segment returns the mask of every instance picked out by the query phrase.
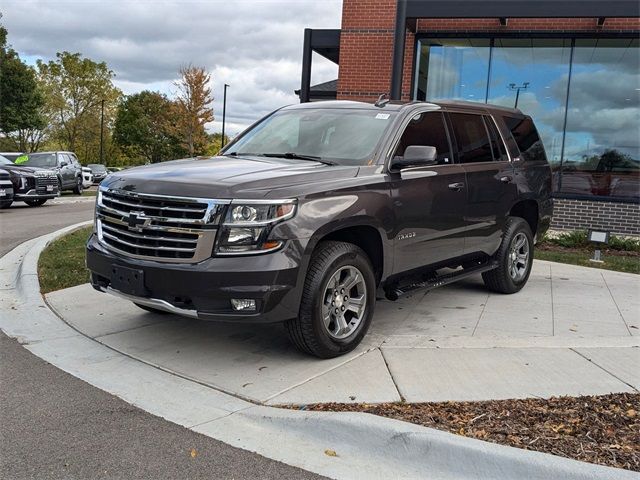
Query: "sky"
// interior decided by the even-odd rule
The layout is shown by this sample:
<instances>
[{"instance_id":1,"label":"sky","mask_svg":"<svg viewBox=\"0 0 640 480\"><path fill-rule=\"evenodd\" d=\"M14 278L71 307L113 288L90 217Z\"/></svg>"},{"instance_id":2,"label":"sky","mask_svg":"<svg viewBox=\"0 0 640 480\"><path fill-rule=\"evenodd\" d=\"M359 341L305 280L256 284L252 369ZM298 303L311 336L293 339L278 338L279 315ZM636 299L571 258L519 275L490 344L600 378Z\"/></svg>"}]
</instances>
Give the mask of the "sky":
<instances>
[{"instance_id":1,"label":"sky","mask_svg":"<svg viewBox=\"0 0 640 480\"><path fill-rule=\"evenodd\" d=\"M8 41L26 63L35 64L37 59L50 60L60 51L79 52L95 61L104 61L115 74L114 83L127 95L147 89L173 95L176 89L173 85L181 66L189 64L204 67L211 73L215 121L206 127L212 132L221 131L223 90L224 83L230 84L227 95L226 131L233 136L272 110L299 101L292 91L300 87L302 49L304 28L341 28L341 0L311 1L241 0L211 1L110 0L106 1L84 0L69 1L45 0L3 0L0 10L2 17L0 21L8 30ZM337 66L314 53L312 76L312 84L337 78Z\"/></svg>"}]
</instances>

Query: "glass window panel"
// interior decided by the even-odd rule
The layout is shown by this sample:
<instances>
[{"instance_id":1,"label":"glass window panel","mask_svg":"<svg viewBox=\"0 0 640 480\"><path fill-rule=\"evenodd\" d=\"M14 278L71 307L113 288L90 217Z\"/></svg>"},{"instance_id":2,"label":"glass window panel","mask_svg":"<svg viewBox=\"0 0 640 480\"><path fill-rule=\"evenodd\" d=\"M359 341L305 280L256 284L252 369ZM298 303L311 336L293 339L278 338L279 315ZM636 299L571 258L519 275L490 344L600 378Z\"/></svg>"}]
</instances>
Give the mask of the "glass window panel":
<instances>
[{"instance_id":1,"label":"glass window panel","mask_svg":"<svg viewBox=\"0 0 640 480\"><path fill-rule=\"evenodd\" d=\"M395 153L393 157L402 157L407 147L412 145L431 146L435 147L437 152L437 164L444 164L450 163L451 156L449 140L445 128L443 114L434 112L418 114L411 120L403 133Z\"/></svg>"},{"instance_id":2,"label":"glass window panel","mask_svg":"<svg viewBox=\"0 0 640 480\"><path fill-rule=\"evenodd\" d=\"M489 87L488 103L513 107L518 99L517 107L534 119L556 177L554 185L558 184L557 175L561 160L564 117L571 51L571 39L536 39L496 38L494 42Z\"/></svg>"},{"instance_id":3,"label":"glass window panel","mask_svg":"<svg viewBox=\"0 0 640 480\"><path fill-rule=\"evenodd\" d=\"M428 39L420 41L418 56L418 69L416 81L416 99L421 100L454 99L484 102L486 97L487 79L490 51L490 40L473 38L455 39Z\"/></svg>"},{"instance_id":4,"label":"glass window panel","mask_svg":"<svg viewBox=\"0 0 640 480\"><path fill-rule=\"evenodd\" d=\"M561 186L562 193L585 194L637 199L640 195L640 55L638 39L576 39L573 61Z\"/></svg>"},{"instance_id":5,"label":"glass window panel","mask_svg":"<svg viewBox=\"0 0 640 480\"><path fill-rule=\"evenodd\" d=\"M489 137L482 116L473 114L453 113L450 115L457 144L460 163L489 162L493 161L492 151Z\"/></svg>"}]
</instances>

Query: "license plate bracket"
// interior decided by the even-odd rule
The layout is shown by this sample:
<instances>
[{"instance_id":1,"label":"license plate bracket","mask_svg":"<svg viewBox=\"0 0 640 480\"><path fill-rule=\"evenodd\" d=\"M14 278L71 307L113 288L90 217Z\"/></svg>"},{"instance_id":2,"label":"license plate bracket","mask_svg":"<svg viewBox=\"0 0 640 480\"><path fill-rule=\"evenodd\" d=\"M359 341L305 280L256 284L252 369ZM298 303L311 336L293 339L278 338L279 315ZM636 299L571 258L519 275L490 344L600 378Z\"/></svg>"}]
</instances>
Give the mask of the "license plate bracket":
<instances>
[{"instance_id":1,"label":"license plate bracket","mask_svg":"<svg viewBox=\"0 0 640 480\"><path fill-rule=\"evenodd\" d=\"M144 270L134 269L117 265L112 265L111 270L111 287L123 293L135 296L147 296L147 290L144 284Z\"/></svg>"}]
</instances>

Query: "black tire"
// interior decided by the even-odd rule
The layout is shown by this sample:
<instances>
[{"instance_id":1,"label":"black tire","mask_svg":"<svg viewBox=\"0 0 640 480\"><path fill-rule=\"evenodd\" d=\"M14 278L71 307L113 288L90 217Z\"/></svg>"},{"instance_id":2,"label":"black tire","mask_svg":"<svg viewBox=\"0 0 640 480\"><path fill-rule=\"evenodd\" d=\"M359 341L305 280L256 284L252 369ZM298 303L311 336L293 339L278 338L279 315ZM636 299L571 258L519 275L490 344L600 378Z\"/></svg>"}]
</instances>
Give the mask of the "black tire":
<instances>
[{"instance_id":1,"label":"black tire","mask_svg":"<svg viewBox=\"0 0 640 480\"><path fill-rule=\"evenodd\" d=\"M60 196L62 195L63 187L62 179L59 176L58 179L58 195Z\"/></svg>"},{"instance_id":2,"label":"black tire","mask_svg":"<svg viewBox=\"0 0 640 480\"><path fill-rule=\"evenodd\" d=\"M529 225L524 219L517 217L509 217L506 222L502 243L493 258L498 261L499 265L496 269L486 272L482 274L483 279L486 286L489 290L500 293L509 294L515 293L521 290L527 282L530 274L533 261L534 251L534 247L533 236ZM518 262L522 267L520 272L514 277L510 272L511 263L510 256L512 253L512 242L520 235L524 236L527 242L528 254L526 261Z\"/></svg>"},{"instance_id":3,"label":"black tire","mask_svg":"<svg viewBox=\"0 0 640 480\"><path fill-rule=\"evenodd\" d=\"M169 314L170 312L152 307L140 304L134 302L135 305L140 308L148 312L159 314Z\"/></svg>"},{"instance_id":4,"label":"black tire","mask_svg":"<svg viewBox=\"0 0 640 480\"><path fill-rule=\"evenodd\" d=\"M25 202L28 206L33 207L37 207L42 205L48 200L46 199L34 199L32 200L25 200Z\"/></svg>"},{"instance_id":5,"label":"black tire","mask_svg":"<svg viewBox=\"0 0 640 480\"><path fill-rule=\"evenodd\" d=\"M285 323L287 332L293 344L300 350L320 358L332 358L346 353L356 348L367 332L373 317L376 299L375 276L370 260L363 250L351 243L331 241L319 243L314 252L307 273L298 317ZM362 275L365 298L364 302L365 308L360 321L346 338L338 339L331 336L324 324L322 317L322 311L329 280L344 267L357 269Z\"/></svg>"},{"instance_id":6,"label":"black tire","mask_svg":"<svg viewBox=\"0 0 640 480\"><path fill-rule=\"evenodd\" d=\"M12 201L8 201L0 202L0 209L7 209L12 205L13 201L11 200Z\"/></svg>"},{"instance_id":7,"label":"black tire","mask_svg":"<svg viewBox=\"0 0 640 480\"><path fill-rule=\"evenodd\" d=\"M83 190L82 178L77 176L76 185L73 190L74 193L80 195L82 194Z\"/></svg>"}]
</instances>

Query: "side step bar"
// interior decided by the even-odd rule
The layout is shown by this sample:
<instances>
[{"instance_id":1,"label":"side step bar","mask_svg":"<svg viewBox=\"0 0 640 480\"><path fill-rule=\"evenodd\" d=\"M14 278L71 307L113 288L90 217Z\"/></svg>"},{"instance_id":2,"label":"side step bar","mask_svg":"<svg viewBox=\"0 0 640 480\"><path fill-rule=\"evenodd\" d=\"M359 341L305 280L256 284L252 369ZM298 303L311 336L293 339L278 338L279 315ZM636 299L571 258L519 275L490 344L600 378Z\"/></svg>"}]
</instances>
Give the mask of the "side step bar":
<instances>
[{"instance_id":1,"label":"side step bar","mask_svg":"<svg viewBox=\"0 0 640 480\"><path fill-rule=\"evenodd\" d=\"M431 278L427 280L415 282L400 286L397 284L385 290L385 294L387 299L394 301L402 296L417 290L425 289L429 290L446 285L467 277L495 269L499 266L498 262L490 261L489 262L480 264L476 266L466 268L449 273L441 274L436 274Z\"/></svg>"}]
</instances>

